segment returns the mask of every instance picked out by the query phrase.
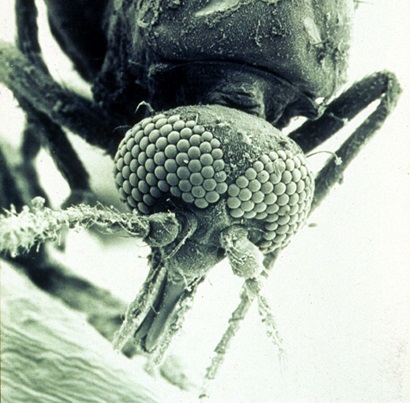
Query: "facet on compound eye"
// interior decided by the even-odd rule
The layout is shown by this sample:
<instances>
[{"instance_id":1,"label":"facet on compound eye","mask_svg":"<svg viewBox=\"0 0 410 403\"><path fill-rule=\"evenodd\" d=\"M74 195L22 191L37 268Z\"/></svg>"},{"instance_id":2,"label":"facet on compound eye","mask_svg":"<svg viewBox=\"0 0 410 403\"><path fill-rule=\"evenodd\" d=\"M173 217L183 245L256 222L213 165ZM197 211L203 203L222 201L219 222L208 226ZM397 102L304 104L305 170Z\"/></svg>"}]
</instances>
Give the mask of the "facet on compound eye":
<instances>
[{"instance_id":1,"label":"facet on compound eye","mask_svg":"<svg viewBox=\"0 0 410 403\"><path fill-rule=\"evenodd\" d=\"M297 186L295 182L289 182L291 183L287 184L286 188L286 192L289 196L294 194L296 192L297 188Z\"/></svg>"},{"instance_id":2,"label":"facet on compound eye","mask_svg":"<svg viewBox=\"0 0 410 403\"><path fill-rule=\"evenodd\" d=\"M189 139L189 142L191 146L195 146L196 147L200 145L201 143L201 136L197 134L193 134Z\"/></svg>"},{"instance_id":3,"label":"facet on compound eye","mask_svg":"<svg viewBox=\"0 0 410 403\"><path fill-rule=\"evenodd\" d=\"M163 125L159 130L162 136L167 136L173 129L172 125L167 123L168 124Z\"/></svg>"},{"instance_id":4,"label":"facet on compound eye","mask_svg":"<svg viewBox=\"0 0 410 403\"><path fill-rule=\"evenodd\" d=\"M139 164L138 166L138 161L135 159L133 159L130 164L130 168L131 172L136 172L138 168Z\"/></svg>"},{"instance_id":5,"label":"facet on compound eye","mask_svg":"<svg viewBox=\"0 0 410 403\"><path fill-rule=\"evenodd\" d=\"M216 172L223 171L225 167L225 164L223 160L222 159L218 159L214 157L215 159L212 166Z\"/></svg>"},{"instance_id":6,"label":"facet on compound eye","mask_svg":"<svg viewBox=\"0 0 410 403\"><path fill-rule=\"evenodd\" d=\"M264 220L266 219L268 215L267 214L265 210L264 212L258 213L256 214L255 219L260 220Z\"/></svg>"},{"instance_id":7,"label":"facet on compound eye","mask_svg":"<svg viewBox=\"0 0 410 403\"><path fill-rule=\"evenodd\" d=\"M195 146L191 146L188 150L188 155L190 159L199 159L200 155L201 157L201 152L199 147Z\"/></svg>"},{"instance_id":8,"label":"facet on compound eye","mask_svg":"<svg viewBox=\"0 0 410 403\"><path fill-rule=\"evenodd\" d=\"M171 159L175 158L178 152L177 147L173 144L168 144L165 149L164 151L165 155L167 158Z\"/></svg>"},{"instance_id":9,"label":"facet on compound eye","mask_svg":"<svg viewBox=\"0 0 410 403\"><path fill-rule=\"evenodd\" d=\"M245 177L250 181L256 179L257 175L257 173L255 169L253 168L247 168L245 172Z\"/></svg>"},{"instance_id":10,"label":"facet on compound eye","mask_svg":"<svg viewBox=\"0 0 410 403\"><path fill-rule=\"evenodd\" d=\"M136 187L138 183L138 178L136 174L134 173L132 173L129 178L129 181L132 187Z\"/></svg>"},{"instance_id":11,"label":"facet on compound eye","mask_svg":"<svg viewBox=\"0 0 410 403\"><path fill-rule=\"evenodd\" d=\"M203 134L201 133L205 132L205 130L204 126L200 125L195 125L193 129L193 132L196 134Z\"/></svg>"},{"instance_id":12,"label":"facet on compound eye","mask_svg":"<svg viewBox=\"0 0 410 403\"><path fill-rule=\"evenodd\" d=\"M185 122L183 120L180 120L176 121L173 125L173 129L179 132L184 128L185 128Z\"/></svg>"},{"instance_id":13,"label":"facet on compound eye","mask_svg":"<svg viewBox=\"0 0 410 403\"><path fill-rule=\"evenodd\" d=\"M186 192L190 192L192 188L192 186L191 182L185 179L179 181L179 185L178 185L181 191Z\"/></svg>"},{"instance_id":14,"label":"facet on compound eye","mask_svg":"<svg viewBox=\"0 0 410 403\"><path fill-rule=\"evenodd\" d=\"M180 189L176 186L171 186L170 190L170 194L175 197L177 198L181 198L183 194ZM186 198L183 200L187 202Z\"/></svg>"},{"instance_id":15,"label":"facet on compound eye","mask_svg":"<svg viewBox=\"0 0 410 403\"><path fill-rule=\"evenodd\" d=\"M267 207L266 203L262 202L255 204L254 209L254 210L256 213L260 213L265 211Z\"/></svg>"},{"instance_id":16,"label":"facet on compound eye","mask_svg":"<svg viewBox=\"0 0 410 403\"><path fill-rule=\"evenodd\" d=\"M164 165L167 158L164 152L160 151L156 152L153 158L156 165L158 166L162 166Z\"/></svg>"},{"instance_id":17,"label":"facet on compound eye","mask_svg":"<svg viewBox=\"0 0 410 403\"><path fill-rule=\"evenodd\" d=\"M208 201L206 199L200 198L198 198L194 200L194 203L198 208L203 209L207 208L209 205Z\"/></svg>"},{"instance_id":18,"label":"facet on compound eye","mask_svg":"<svg viewBox=\"0 0 410 403\"><path fill-rule=\"evenodd\" d=\"M201 198L205 197L206 192L204 188L201 186L193 186L191 191L192 195L196 198Z\"/></svg>"},{"instance_id":19,"label":"facet on compound eye","mask_svg":"<svg viewBox=\"0 0 410 403\"><path fill-rule=\"evenodd\" d=\"M220 198L220 193L219 193L215 191L210 191L206 193L205 196L206 201L210 203L216 203Z\"/></svg>"},{"instance_id":20,"label":"facet on compound eye","mask_svg":"<svg viewBox=\"0 0 410 403\"><path fill-rule=\"evenodd\" d=\"M134 139L136 143L137 144L141 141L144 136L144 132L143 130L139 130L135 135Z\"/></svg>"},{"instance_id":21,"label":"facet on compound eye","mask_svg":"<svg viewBox=\"0 0 410 403\"><path fill-rule=\"evenodd\" d=\"M258 181L262 184L268 181L270 176L268 172L264 170L262 170L262 171L258 173L257 178Z\"/></svg>"},{"instance_id":22,"label":"facet on compound eye","mask_svg":"<svg viewBox=\"0 0 410 403\"><path fill-rule=\"evenodd\" d=\"M213 149L211 152L212 157L216 160L221 159L223 155L223 153L221 149L217 148L218 149Z\"/></svg>"},{"instance_id":23,"label":"facet on compound eye","mask_svg":"<svg viewBox=\"0 0 410 403\"><path fill-rule=\"evenodd\" d=\"M186 153L189 149L190 148L190 144L188 140L184 138L182 138L182 139L178 141L177 146L178 151Z\"/></svg>"},{"instance_id":24,"label":"facet on compound eye","mask_svg":"<svg viewBox=\"0 0 410 403\"><path fill-rule=\"evenodd\" d=\"M231 184L228 188L228 195L233 197L238 195L240 191L240 188L235 184Z\"/></svg>"},{"instance_id":25,"label":"facet on compound eye","mask_svg":"<svg viewBox=\"0 0 410 403\"><path fill-rule=\"evenodd\" d=\"M266 210L268 214L272 215L271 220L269 222L273 221L274 216L273 215L277 213L279 211L279 207L275 202L274 204L268 205L267 210Z\"/></svg>"},{"instance_id":26,"label":"facet on compound eye","mask_svg":"<svg viewBox=\"0 0 410 403\"><path fill-rule=\"evenodd\" d=\"M257 173L261 172L264 168L264 164L260 161L259 160L254 162L253 167Z\"/></svg>"},{"instance_id":27,"label":"facet on compound eye","mask_svg":"<svg viewBox=\"0 0 410 403\"><path fill-rule=\"evenodd\" d=\"M184 152L179 152L176 157L176 163L180 166L184 166L188 165L189 159L188 154Z\"/></svg>"},{"instance_id":28,"label":"facet on compound eye","mask_svg":"<svg viewBox=\"0 0 410 403\"><path fill-rule=\"evenodd\" d=\"M116 184L120 187L121 187L124 181L124 179L121 173L119 171L116 176Z\"/></svg>"},{"instance_id":29,"label":"facet on compound eye","mask_svg":"<svg viewBox=\"0 0 410 403\"><path fill-rule=\"evenodd\" d=\"M132 159L132 156L130 152L128 152L124 155L123 160L124 164L129 165Z\"/></svg>"},{"instance_id":30,"label":"facet on compound eye","mask_svg":"<svg viewBox=\"0 0 410 403\"><path fill-rule=\"evenodd\" d=\"M146 151L147 157L152 158L153 158L156 152L156 149L155 144L149 144L147 147Z\"/></svg>"},{"instance_id":31,"label":"facet on compound eye","mask_svg":"<svg viewBox=\"0 0 410 403\"><path fill-rule=\"evenodd\" d=\"M212 152L212 148L211 144L207 141L201 143L199 147L202 154L203 153L210 153Z\"/></svg>"},{"instance_id":32,"label":"facet on compound eye","mask_svg":"<svg viewBox=\"0 0 410 403\"><path fill-rule=\"evenodd\" d=\"M260 181L256 179L252 179L254 180L250 180L248 187L251 192L258 192L262 185Z\"/></svg>"},{"instance_id":33,"label":"facet on compound eye","mask_svg":"<svg viewBox=\"0 0 410 403\"><path fill-rule=\"evenodd\" d=\"M199 160L198 159L194 159L189 161L188 166L189 170L193 173L198 172L200 172L202 168L202 166Z\"/></svg>"},{"instance_id":34,"label":"facet on compound eye","mask_svg":"<svg viewBox=\"0 0 410 403\"><path fill-rule=\"evenodd\" d=\"M170 184L165 180L159 180L158 184L157 185L161 192L165 193L169 192L170 188Z\"/></svg>"},{"instance_id":35,"label":"facet on compound eye","mask_svg":"<svg viewBox=\"0 0 410 403\"><path fill-rule=\"evenodd\" d=\"M174 130L168 134L167 139L169 144L177 144L180 139L180 133Z\"/></svg>"},{"instance_id":36,"label":"facet on compound eye","mask_svg":"<svg viewBox=\"0 0 410 403\"><path fill-rule=\"evenodd\" d=\"M207 153L206 154L202 154L200 157L200 161L203 166L212 166L214 160L211 154Z\"/></svg>"},{"instance_id":37,"label":"facet on compound eye","mask_svg":"<svg viewBox=\"0 0 410 403\"><path fill-rule=\"evenodd\" d=\"M126 143L126 147L129 152L135 144L135 139L131 137Z\"/></svg>"},{"instance_id":38,"label":"facet on compound eye","mask_svg":"<svg viewBox=\"0 0 410 403\"><path fill-rule=\"evenodd\" d=\"M261 201L265 200L265 194L260 191L256 191L258 192L253 193L251 198L253 202L258 203L263 202Z\"/></svg>"},{"instance_id":39,"label":"facet on compound eye","mask_svg":"<svg viewBox=\"0 0 410 403\"><path fill-rule=\"evenodd\" d=\"M236 183L237 186L242 189L247 187L249 183L249 181L245 176L241 176L237 178Z\"/></svg>"},{"instance_id":40,"label":"facet on compound eye","mask_svg":"<svg viewBox=\"0 0 410 403\"><path fill-rule=\"evenodd\" d=\"M172 173L176 172L178 168L178 165L175 160L171 159L167 159L164 164L164 166L167 171L167 172Z\"/></svg>"},{"instance_id":41,"label":"facet on compound eye","mask_svg":"<svg viewBox=\"0 0 410 403\"><path fill-rule=\"evenodd\" d=\"M188 139L192 136L193 132L192 132L191 128L187 127L183 129L182 129L180 133L182 139Z\"/></svg>"},{"instance_id":42,"label":"facet on compound eye","mask_svg":"<svg viewBox=\"0 0 410 403\"><path fill-rule=\"evenodd\" d=\"M140 151L140 147L138 145L134 145L131 151L131 154L134 159L137 158L138 155Z\"/></svg>"},{"instance_id":43,"label":"facet on compound eye","mask_svg":"<svg viewBox=\"0 0 410 403\"><path fill-rule=\"evenodd\" d=\"M285 170L282 175L282 179L281 180L285 185L291 182L292 178L292 174L289 171Z\"/></svg>"},{"instance_id":44,"label":"facet on compound eye","mask_svg":"<svg viewBox=\"0 0 410 403\"><path fill-rule=\"evenodd\" d=\"M286 190L286 185L282 182L278 182L274 187L274 193L278 196L282 195Z\"/></svg>"},{"instance_id":45,"label":"facet on compound eye","mask_svg":"<svg viewBox=\"0 0 410 403\"><path fill-rule=\"evenodd\" d=\"M192 173L190 177L190 182L194 185L200 185L202 184L204 180L203 176L199 173Z\"/></svg>"},{"instance_id":46,"label":"facet on compound eye","mask_svg":"<svg viewBox=\"0 0 410 403\"><path fill-rule=\"evenodd\" d=\"M217 184L217 182L212 178L208 178L210 179L205 179L202 185L203 185L204 189L208 191L208 192L212 191L216 188Z\"/></svg>"},{"instance_id":47,"label":"facet on compound eye","mask_svg":"<svg viewBox=\"0 0 410 403\"><path fill-rule=\"evenodd\" d=\"M148 137L150 142L153 144L155 144L158 139L160 138L160 134L159 130L155 129L151 131Z\"/></svg>"},{"instance_id":48,"label":"facet on compound eye","mask_svg":"<svg viewBox=\"0 0 410 403\"><path fill-rule=\"evenodd\" d=\"M229 197L227 200L227 206L231 209L233 210L239 208L241 204L241 200L238 197L234 196L233 197Z\"/></svg>"},{"instance_id":49,"label":"facet on compound eye","mask_svg":"<svg viewBox=\"0 0 410 403\"><path fill-rule=\"evenodd\" d=\"M219 148L221 145L220 141L218 139L214 138L213 137L210 141L211 147L214 149L219 149Z\"/></svg>"},{"instance_id":50,"label":"facet on compound eye","mask_svg":"<svg viewBox=\"0 0 410 403\"><path fill-rule=\"evenodd\" d=\"M195 200L194 196L190 193L182 193L182 198L185 202L190 204L194 202Z\"/></svg>"},{"instance_id":51,"label":"facet on compound eye","mask_svg":"<svg viewBox=\"0 0 410 403\"><path fill-rule=\"evenodd\" d=\"M175 123L179 120L180 120L180 115L173 115L169 117L168 118L168 123L172 124L171 125Z\"/></svg>"},{"instance_id":52,"label":"facet on compound eye","mask_svg":"<svg viewBox=\"0 0 410 403\"><path fill-rule=\"evenodd\" d=\"M243 188L245 189L241 189L238 196L241 201L246 201L250 200L252 196L252 192L247 188Z\"/></svg>"},{"instance_id":53,"label":"facet on compound eye","mask_svg":"<svg viewBox=\"0 0 410 403\"><path fill-rule=\"evenodd\" d=\"M252 200L248 200L241 203L241 207L240 207L244 212L248 212L253 210L255 205Z\"/></svg>"},{"instance_id":54,"label":"facet on compound eye","mask_svg":"<svg viewBox=\"0 0 410 403\"><path fill-rule=\"evenodd\" d=\"M165 150L166 146L168 145L168 141L166 137L162 137L158 138L155 144L156 148L161 151ZM134 154L133 156L135 157Z\"/></svg>"},{"instance_id":55,"label":"facet on compound eye","mask_svg":"<svg viewBox=\"0 0 410 403\"><path fill-rule=\"evenodd\" d=\"M219 182L218 184L217 182L216 190L218 193L222 195L223 194L228 190L228 185L224 182Z\"/></svg>"},{"instance_id":56,"label":"facet on compound eye","mask_svg":"<svg viewBox=\"0 0 410 403\"><path fill-rule=\"evenodd\" d=\"M167 117L163 114L158 114L156 115L151 118L152 122L156 123L160 121L161 119L165 119L165 123L167 121L166 118Z\"/></svg>"},{"instance_id":57,"label":"facet on compound eye","mask_svg":"<svg viewBox=\"0 0 410 403\"><path fill-rule=\"evenodd\" d=\"M147 124L144 128L144 133L147 137L155 127L154 123L151 122Z\"/></svg>"},{"instance_id":58,"label":"facet on compound eye","mask_svg":"<svg viewBox=\"0 0 410 403\"><path fill-rule=\"evenodd\" d=\"M249 220L257 217L258 213L256 213L255 209L252 210L244 213L244 214L243 218L248 219L249 219Z\"/></svg>"},{"instance_id":59,"label":"facet on compound eye","mask_svg":"<svg viewBox=\"0 0 410 403\"><path fill-rule=\"evenodd\" d=\"M274 187L272 183L269 181L268 181L261 185L261 191L266 195L267 195L273 192Z\"/></svg>"},{"instance_id":60,"label":"facet on compound eye","mask_svg":"<svg viewBox=\"0 0 410 403\"><path fill-rule=\"evenodd\" d=\"M223 182L225 181L227 177L225 172L224 171L220 171L215 173L214 177L217 182Z\"/></svg>"},{"instance_id":61,"label":"facet on compound eye","mask_svg":"<svg viewBox=\"0 0 410 403\"><path fill-rule=\"evenodd\" d=\"M206 131L201 134L201 141L205 143L209 142L213 139L213 135L210 131Z\"/></svg>"},{"instance_id":62,"label":"facet on compound eye","mask_svg":"<svg viewBox=\"0 0 410 403\"><path fill-rule=\"evenodd\" d=\"M284 206L288 205L289 200L289 196L285 193L280 196L279 196L277 200L277 204L280 206Z\"/></svg>"},{"instance_id":63,"label":"facet on compound eye","mask_svg":"<svg viewBox=\"0 0 410 403\"><path fill-rule=\"evenodd\" d=\"M157 166L154 171L155 176L159 179L165 179L167 175L167 172L163 166Z\"/></svg>"},{"instance_id":64,"label":"facet on compound eye","mask_svg":"<svg viewBox=\"0 0 410 403\"><path fill-rule=\"evenodd\" d=\"M184 167L179 167L176 172L177 172L177 176L181 179L188 179L190 177L191 173L188 167L182 166Z\"/></svg>"}]
</instances>

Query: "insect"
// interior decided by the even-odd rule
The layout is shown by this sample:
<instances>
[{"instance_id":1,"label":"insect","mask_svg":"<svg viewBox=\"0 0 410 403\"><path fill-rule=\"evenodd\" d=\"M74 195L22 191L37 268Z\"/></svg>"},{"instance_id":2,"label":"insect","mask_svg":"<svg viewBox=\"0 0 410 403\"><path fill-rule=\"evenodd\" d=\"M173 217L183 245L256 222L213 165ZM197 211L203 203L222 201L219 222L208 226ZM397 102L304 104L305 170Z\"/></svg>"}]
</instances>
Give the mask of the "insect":
<instances>
[{"instance_id":1,"label":"insect","mask_svg":"<svg viewBox=\"0 0 410 403\"><path fill-rule=\"evenodd\" d=\"M94 83L95 104L70 95L61 102L39 103L8 81L11 73L3 80L13 89L33 124L39 125L56 151L56 158L73 191L70 203L84 199L90 192L87 176L70 144L58 145L53 134L64 124L115 157L121 199L142 215L172 210L185 221L184 231L171 245L154 245L149 282L153 289L135 301L144 312L136 314L133 304L117 343L121 347L126 337L135 335L142 349L160 354L170 340L164 328L177 325L181 315L169 321L176 309L184 310L183 300L191 295L203 278L205 272L227 253L236 272L246 277L249 301L259 292L259 272L265 273L296 227L288 227L295 214L275 214L283 207L290 211L295 205L289 198L307 190L295 223L302 223L308 214L311 203L316 207L364 142L379 126L396 102L399 91L395 77L390 73L378 73L359 82L333 102L327 104L344 80L351 23L355 2L330 3L311 11L307 5L298 10L285 2L236 2L224 5L214 1L182 4L178 2L133 2L103 3L91 13L72 14L72 8L49 1L48 6L53 32L84 78ZM309 153L376 98L381 100L379 107L336 154L343 160L340 166L330 161L315 179L315 189L308 170L299 178L300 167L307 165L301 153ZM195 241L206 249L194 263L190 260L185 266L207 267L191 279L183 269L180 279L163 284L164 275L169 276L169 262L177 262L175 273L183 266L183 253L191 255L198 249L191 246ZM45 72L34 40L26 37L20 29L20 48L39 70ZM292 118L301 115L310 119L287 137L280 137L273 127L284 129ZM156 112L139 122L134 110L141 101L148 101ZM249 254L254 244L264 251L266 269L262 268L260 251ZM212 228L218 235L209 232L200 222L216 222L221 225ZM64 28L67 22L80 19L88 28L85 32L80 24L70 24L71 30ZM246 32L240 22L246 14L249 19ZM27 156L34 154L36 145L27 148ZM120 127L135 125L127 134ZM73 119L70 115L78 112L82 119ZM264 221L269 215L280 221ZM318 98L325 98L321 105L314 102ZM18 2L23 17L24 5ZM295 140L300 149L288 140Z\"/></svg>"}]
</instances>

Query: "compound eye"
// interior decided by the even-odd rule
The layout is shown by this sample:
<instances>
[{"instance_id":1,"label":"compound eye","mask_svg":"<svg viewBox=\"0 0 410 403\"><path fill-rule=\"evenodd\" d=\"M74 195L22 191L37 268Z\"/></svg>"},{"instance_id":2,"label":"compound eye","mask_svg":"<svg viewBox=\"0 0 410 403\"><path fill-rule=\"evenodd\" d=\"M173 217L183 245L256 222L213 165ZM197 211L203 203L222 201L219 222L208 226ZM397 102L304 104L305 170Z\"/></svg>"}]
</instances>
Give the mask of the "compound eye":
<instances>
[{"instance_id":1,"label":"compound eye","mask_svg":"<svg viewBox=\"0 0 410 403\"><path fill-rule=\"evenodd\" d=\"M162 114L144 120L130 130L121 143L115 159L117 172L116 181L122 199L130 209L135 209L142 214L153 212L152 207L156 205L158 200L164 197L174 196L200 209L204 209L213 204L217 203L227 190L225 167L220 141L210 131L190 120L184 120L178 115L166 116Z\"/></svg>"},{"instance_id":2,"label":"compound eye","mask_svg":"<svg viewBox=\"0 0 410 403\"><path fill-rule=\"evenodd\" d=\"M305 221L308 214L313 196L314 184L313 177L308 169L305 156L301 153L295 154L288 150L276 150L263 155L244 171L228 188L227 207L232 218L237 219L257 220L263 222L263 230L262 238L257 244L262 252L269 252L286 245L292 236Z\"/></svg>"}]
</instances>

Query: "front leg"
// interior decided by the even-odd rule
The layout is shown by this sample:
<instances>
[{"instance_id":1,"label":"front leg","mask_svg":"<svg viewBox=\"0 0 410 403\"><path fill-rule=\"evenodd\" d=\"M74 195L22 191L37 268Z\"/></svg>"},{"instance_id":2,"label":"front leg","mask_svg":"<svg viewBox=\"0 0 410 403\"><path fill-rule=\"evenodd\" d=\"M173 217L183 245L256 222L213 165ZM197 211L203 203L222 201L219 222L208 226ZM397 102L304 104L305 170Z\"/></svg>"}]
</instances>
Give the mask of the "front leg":
<instances>
[{"instance_id":1,"label":"front leg","mask_svg":"<svg viewBox=\"0 0 410 403\"><path fill-rule=\"evenodd\" d=\"M333 160L327 162L315 178L315 193L311 213L326 196L331 188L341 179L345 169L367 142L378 130L395 107L401 92L399 83L394 73L383 71L374 74L354 84L339 97L332 102L321 117L314 121L308 121L289 135L294 140L301 146L305 153L309 152L340 130L352 119L370 105L373 101L380 100L379 105L350 136L343 144L336 153L341 160L341 164L335 164Z\"/></svg>"}]
</instances>

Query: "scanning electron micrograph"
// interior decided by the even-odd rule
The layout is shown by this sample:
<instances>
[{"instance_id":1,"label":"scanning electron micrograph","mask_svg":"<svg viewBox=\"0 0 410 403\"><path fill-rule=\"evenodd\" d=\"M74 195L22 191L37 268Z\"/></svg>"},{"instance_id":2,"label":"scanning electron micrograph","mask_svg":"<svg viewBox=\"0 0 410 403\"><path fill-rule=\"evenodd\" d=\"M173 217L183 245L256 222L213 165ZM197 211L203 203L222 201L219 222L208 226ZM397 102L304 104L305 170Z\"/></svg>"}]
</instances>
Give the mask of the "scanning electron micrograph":
<instances>
[{"instance_id":1,"label":"scanning electron micrograph","mask_svg":"<svg viewBox=\"0 0 410 403\"><path fill-rule=\"evenodd\" d=\"M410 8L406 1L306 0L85 0L16 0L0 4L0 225L2 392L3 402L296 402L410 401L409 307L410 255L409 249L410 107L410 39L407 20Z\"/></svg>"}]
</instances>

